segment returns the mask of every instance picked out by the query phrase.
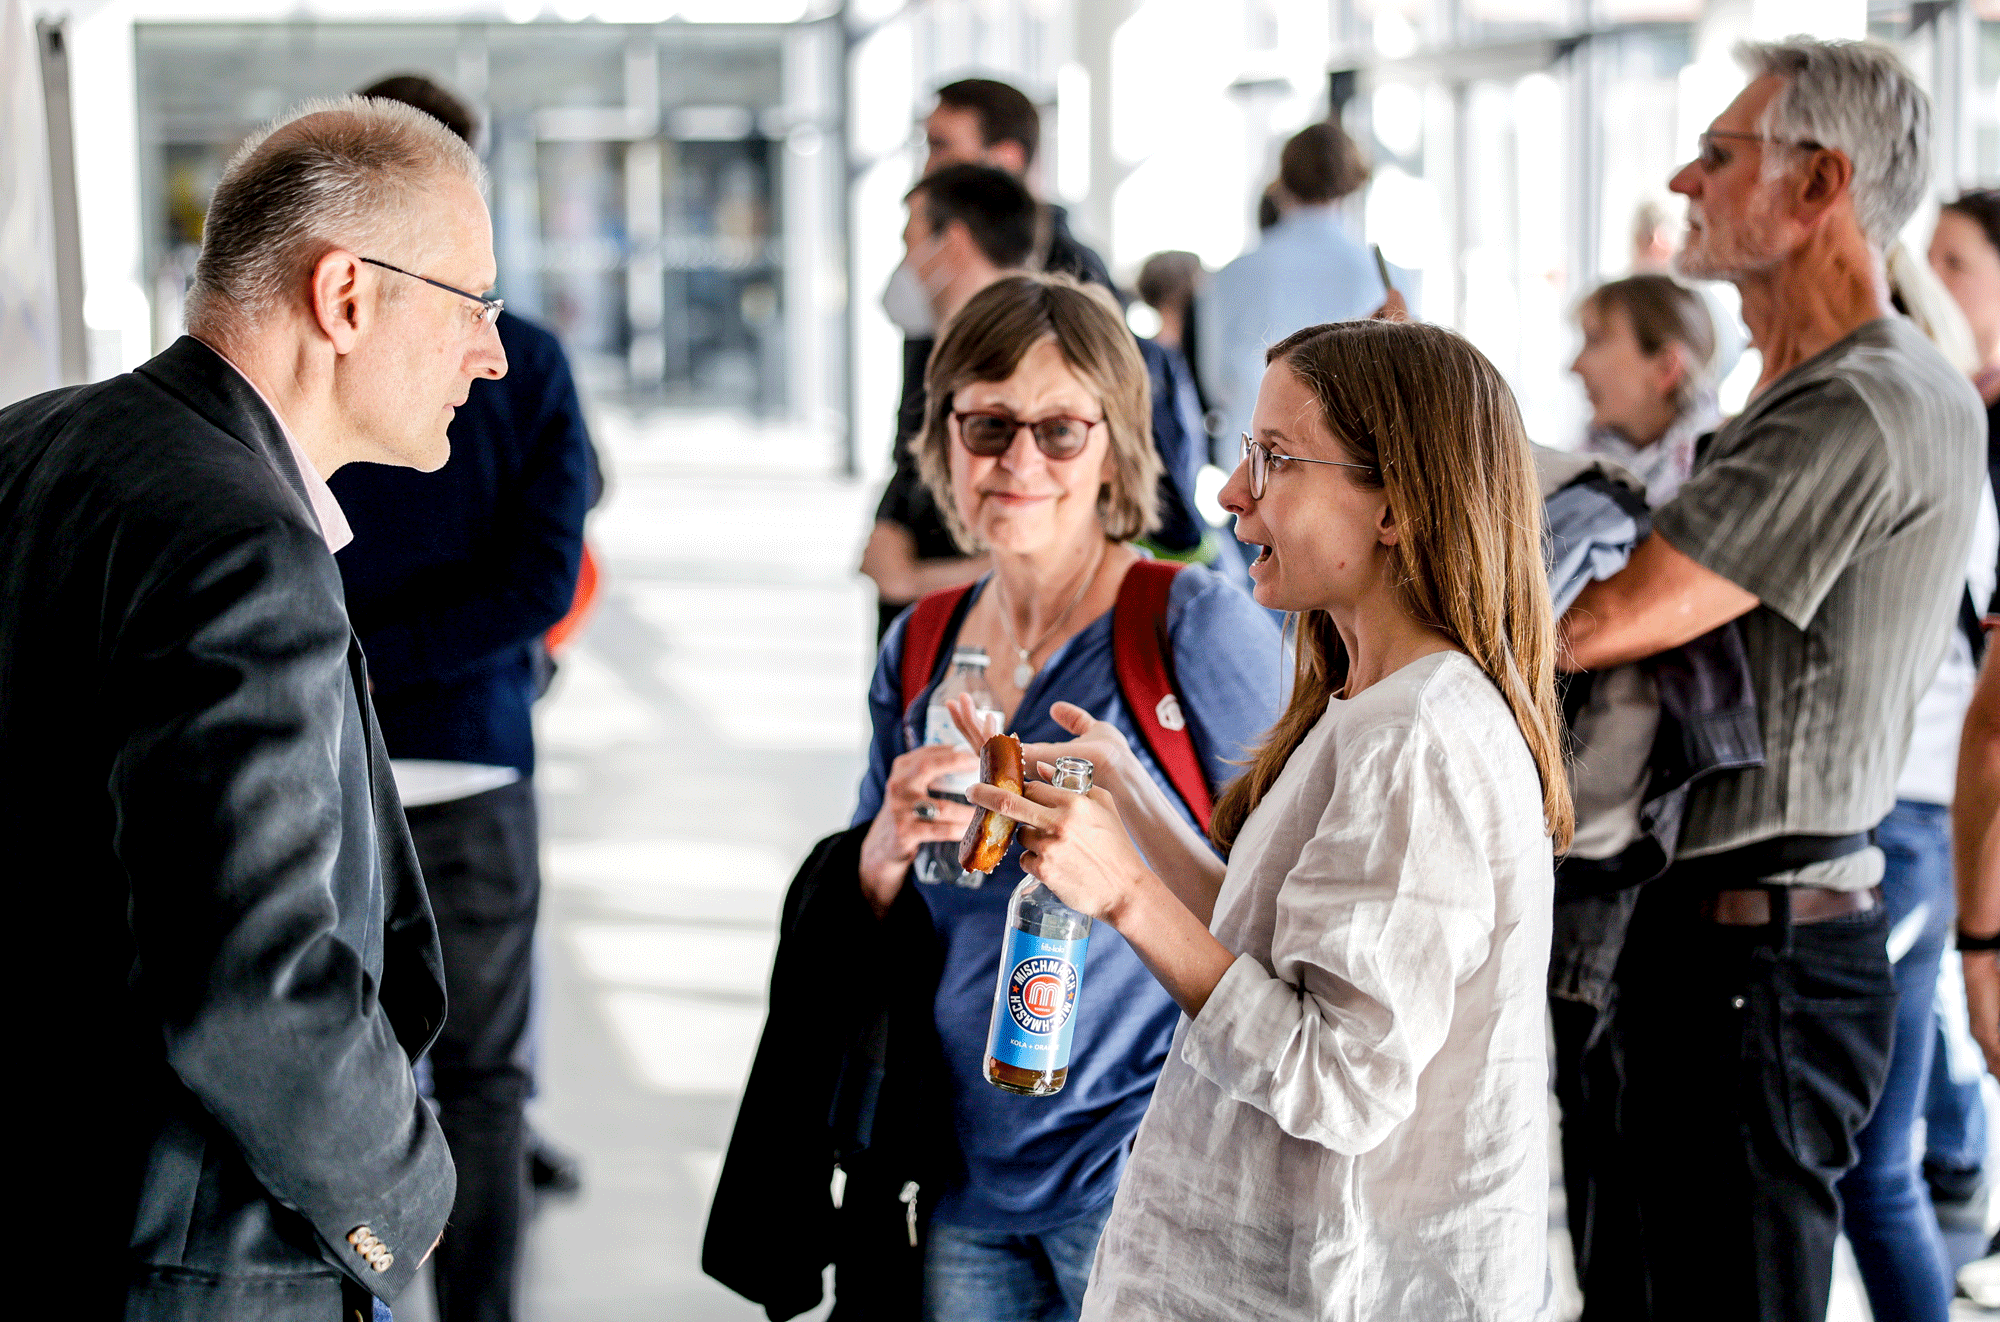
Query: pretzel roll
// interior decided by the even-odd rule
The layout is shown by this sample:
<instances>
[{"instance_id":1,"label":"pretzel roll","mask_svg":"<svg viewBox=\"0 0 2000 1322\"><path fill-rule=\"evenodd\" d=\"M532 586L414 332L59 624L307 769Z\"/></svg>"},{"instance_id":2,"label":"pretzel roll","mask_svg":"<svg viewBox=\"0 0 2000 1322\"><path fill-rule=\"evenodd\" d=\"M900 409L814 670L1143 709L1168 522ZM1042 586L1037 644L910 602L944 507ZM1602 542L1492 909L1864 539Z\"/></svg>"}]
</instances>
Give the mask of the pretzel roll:
<instances>
[{"instance_id":1,"label":"pretzel roll","mask_svg":"<svg viewBox=\"0 0 2000 1322\"><path fill-rule=\"evenodd\" d=\"M972 872L988 873L1001 862L1018 824L1014 820L983 808L975 808L974 815L961 842L959 855L962 869ZM980 779L985 783L1018 795L1022 793L1025 781L1025 768L1021 744L1015 736L1003 733L991 736L982 747L980 755Z\"/></svg>"}]
</instances>

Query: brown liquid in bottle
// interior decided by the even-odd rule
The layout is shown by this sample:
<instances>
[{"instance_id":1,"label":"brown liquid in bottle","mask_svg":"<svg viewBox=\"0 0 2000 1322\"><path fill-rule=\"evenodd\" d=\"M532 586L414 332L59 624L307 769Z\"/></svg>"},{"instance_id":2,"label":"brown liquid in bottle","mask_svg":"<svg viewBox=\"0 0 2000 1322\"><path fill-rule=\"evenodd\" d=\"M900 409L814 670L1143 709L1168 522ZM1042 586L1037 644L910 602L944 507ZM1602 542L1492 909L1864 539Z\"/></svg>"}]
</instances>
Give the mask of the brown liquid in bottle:
<instances>
[{"instance_id":1,"label":"brown liquid in bottle","mask_svg":"<svg viewBox=\"0 0 2000 1322\"><path fill-rule=\"evenodd\" d=\"M1068 1065L1051 1071L1032 1071L1004 1063L989 1055L986 1060L985 1075L988 1081L1005 1091L1028 1096L1048 1096L1060 1091L1067 1081Z\"/></svg>"}]
</instances>

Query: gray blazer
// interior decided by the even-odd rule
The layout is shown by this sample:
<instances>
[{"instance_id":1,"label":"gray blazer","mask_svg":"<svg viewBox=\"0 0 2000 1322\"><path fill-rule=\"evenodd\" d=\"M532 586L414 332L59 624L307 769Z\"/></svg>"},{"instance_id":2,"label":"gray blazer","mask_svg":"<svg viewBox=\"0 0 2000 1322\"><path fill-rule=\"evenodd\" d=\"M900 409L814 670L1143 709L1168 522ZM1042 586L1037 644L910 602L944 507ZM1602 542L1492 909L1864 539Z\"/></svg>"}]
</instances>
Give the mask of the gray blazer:
<instances>
[{"instance_id":1,"label":"gray blazer","mask_svg":"<svg viewBox=\"0 0 2000 1322\"><path fill-rule=\"evenodd\" d=\"M39 1259L62 1266L66 1314L81 1318L331 1320L404 1288L447 1218L456 1182L441 1131L414 1088L409 1064L434 1038L446 1009L436 929L371 709L364 662L345 615L341 585L276 419L240 374L206 346L186 337L134 372L99 384L45 394L0 411L0 869L10 921L16 1127L6 1148L18 1212L32 1218Z\"/></svg>"}]
</instances>

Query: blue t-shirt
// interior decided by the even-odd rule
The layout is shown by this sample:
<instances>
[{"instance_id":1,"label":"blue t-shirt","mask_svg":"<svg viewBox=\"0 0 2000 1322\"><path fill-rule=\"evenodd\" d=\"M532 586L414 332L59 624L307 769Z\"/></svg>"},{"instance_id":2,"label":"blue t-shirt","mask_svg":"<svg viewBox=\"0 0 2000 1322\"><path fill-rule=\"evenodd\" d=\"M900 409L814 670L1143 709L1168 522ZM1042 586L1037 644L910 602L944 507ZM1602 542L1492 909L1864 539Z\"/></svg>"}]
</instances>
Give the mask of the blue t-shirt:
<instances>
[{"instance_id":1,"label":"blue t-shirt","mask_svg":"<svg viewBox=\"0 0 2000 1322\"><path fill-rule=\"evenodd\" d=\"M979 888L909 882L926 902L946 953L933 1013L951 1075L956 1128L968 1175L963 1186L944 1191L933 1215L945 1224L1031 1234L1069 1223L1099 1208L1111 1197L1178 1020L1179 1010L1119 934L1102 922L1093 926L1076 1007L1072 1057L1066 1087L1052 1098L1030 1098L1002 1092L983 1078L985 1050L1008 901L1021 876L1017 844ZM1168 600L1167 623L1178 695L1210 786L1219 790L1278 716L1287 667L1272 617L1242 592L1199 565L1177 573ZM1024 694L1011 731L1026 742L1054 742L1070 737L1047 713L1055 701L1072 702L1123 731L1142 764L1177 806L1180 801L1147 750L1116 683L1110 612L1104 613L1055 651ZM892 760L920 742L931 686L916 694L907 710L898 702L907 611L886 633L869 693L874 737L854 819L857 825L875 817Z\"/></svg>"}]
</instances>

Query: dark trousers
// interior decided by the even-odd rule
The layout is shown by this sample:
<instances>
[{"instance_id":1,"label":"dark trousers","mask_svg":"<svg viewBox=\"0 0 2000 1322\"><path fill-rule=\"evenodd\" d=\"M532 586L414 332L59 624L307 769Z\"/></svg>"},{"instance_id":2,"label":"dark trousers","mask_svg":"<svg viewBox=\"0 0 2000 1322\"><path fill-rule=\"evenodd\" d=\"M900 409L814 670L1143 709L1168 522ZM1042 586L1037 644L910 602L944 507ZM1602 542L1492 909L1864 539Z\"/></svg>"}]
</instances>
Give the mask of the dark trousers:
<instances>
[{"instance_id":1,"label":"dark trousers","mask_svg":"<svg viewBox=\"0 0 2000 1322\"><path fill-rule=\"evenodd\" d=\"M1841 1211L1836 1182L1856 1162L1855 1138L1883 1090L1895 1028L1896 988L1884 945L1889 921L1884 907L1821 922L1793 926L1780 899L1767 927L1725 926L1700 916L1703 883L1697 859L1651 884L1642 895L1617 972L1617 1001L1609 1030L1625 1076L1617 1113L1626 1205L1598 1218L1592 1252L1615 1226L1628 1226L1637 1273L1622 1309L1593 1308L1594 1315L1668 1320L1824 1322Z\"/></svg>"},{"instance_id":2,"label":"dark trousers","mask_svg":"<svg viewBox=\"0 0 2000 1322\"><path fill-rule=\"evenodd\" d=\"M1635 1284L1639 1279L1635 1214L1625 1180L1618 1126L1623 1066L1609 1029L1612 1011L1572 999L1551 996L1549 1003L1554 1047L1555 1088L1560 1110L1560 1138L1567 1221L1577 1278L1586 1300L1581 1322L1620 1322L1635 1316Z\"/></svg>"},{"instance_id":3,"label":"dark trousers","mask_svg":"<svg viewBox=\"0 0 2000 1322\"><path fill-rule=\"evenodd\" d=\"M433 1262L442 1322L514 1322L519 1261L527 1203L525 1106L532 1082L526 1062L534 932L540 889L537 818L531 782L524 780L460 800L406 810L439 928L449 1003L445 1025L429 1056L439 1117L457 1169L457 1195L445 1234Z\"/></svg>"}]
</instances>

